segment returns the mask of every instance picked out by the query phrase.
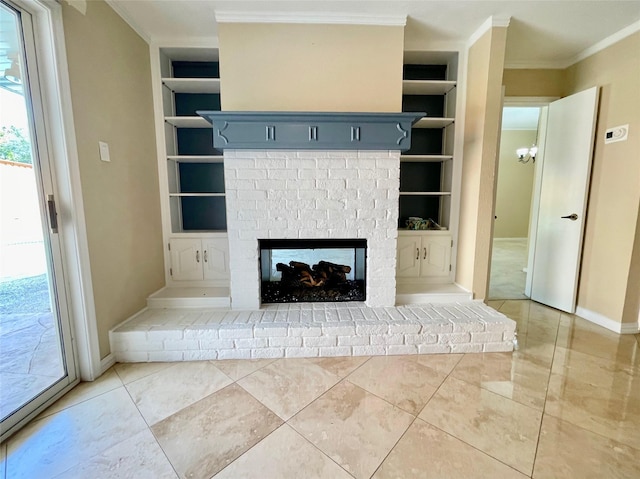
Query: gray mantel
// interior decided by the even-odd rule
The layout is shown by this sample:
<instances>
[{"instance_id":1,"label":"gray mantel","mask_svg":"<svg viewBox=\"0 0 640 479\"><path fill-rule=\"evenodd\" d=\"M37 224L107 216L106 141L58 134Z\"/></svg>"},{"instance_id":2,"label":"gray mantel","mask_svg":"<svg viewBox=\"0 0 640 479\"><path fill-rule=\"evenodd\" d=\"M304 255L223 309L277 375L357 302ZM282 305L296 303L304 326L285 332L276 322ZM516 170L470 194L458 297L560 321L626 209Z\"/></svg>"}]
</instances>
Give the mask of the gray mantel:
<instances>
[{"instance_id":1,"label":"gray mantel","mask_svg":"<svg viewBox=\"0 0 640 479\"><path fill-rule=\"evenodd\" d=\"M354 113L332 112L240 112L218 111L196 111L200 115L213 124L213 141L215 149L304 150L395 150L406 151L411 147L411 126L427 113L422 112L402 113Z\"/></svg>"}]
</instances>

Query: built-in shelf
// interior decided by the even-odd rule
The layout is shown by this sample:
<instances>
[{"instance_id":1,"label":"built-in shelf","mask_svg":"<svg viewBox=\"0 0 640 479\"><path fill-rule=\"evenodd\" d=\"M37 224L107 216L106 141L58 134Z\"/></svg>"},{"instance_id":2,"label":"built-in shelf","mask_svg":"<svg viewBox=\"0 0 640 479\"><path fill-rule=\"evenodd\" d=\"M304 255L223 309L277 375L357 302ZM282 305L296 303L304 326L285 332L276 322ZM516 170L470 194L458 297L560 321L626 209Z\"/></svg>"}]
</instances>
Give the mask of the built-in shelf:
<instances>
[{"instance_id":1,"label":"built-in shelf","mask_svg":"<svg viewBox=\"0 0 640 479\"><path fill-rule=\"evenodd\" d=\"M448 161L453 159L453 155L401 155L400 160L402 162L437 162Z\"/></svg>"},{"instance_id":2,"label":"built-in shelf","mask_svg":"<svg viewBox=\"0 0 640 479\"><path fill-rule=\"evenodd\" d=\"M224 197L226 193L170 193L169 196L172 197Z\"/></svg>"},{"instance_id":3,"label":"built-in shelf","mask_svg":"<svg viewBox=\"0 0 640 479\"><path fill-rule=\"evenodd\" d=\"M220 79L216 78L163 78L162 83L168 87L173 93L220 93Z\"/></svg>"},{"instance_id":4,"label":"built-in shelf","mask_svg":"<svg viewBox=\"0 0 640 479\"><path fill-rule=\"evenodd\" d=\"M456 87L456 81L436 80L403 80L403 95L442 95L447 93Z\"/></svg>"},{"instance_id":5,"label":"built-in shelf","mask_svg":"<svg viewBox=\"0 0 640 479\"><path fill-rule=\"evenodd\" d=\"M182 162L195 163L199 162L206 163L223 163L223 156L215 155L169 155L166 159L178 162Z\"/></svg>"},{"instance_id":6,"label":"built-in shelf","mask_svg":"<svg viewBox=\"0 0 640 479\"><path fill-rule=\"evenodd\" d=\"M198 116L165 116L165 121L173 126L180 128L210 128L210 123L202 117Z\"/></svg>"},{"instance_id":7,"label":"built-in shelf","mask_svg":"<svg viewBox=\"0 0 640 479\"><path fill-rule=\"evenodd\" d=\"M450 196L452 192L444 192L441 191L437 192L399 192L400 196Z\"/></svg>"},{"instance_id":8,"label":"built-in shelf","mask_svg":"<svg viewBox=\"0 0 640 479\"><path fill-rule=\"evenodd\" d=\"M454 123L454 118L434 118L424 117L418 121L412 126L415 128L443 128L448 126Z\"/></svg>"}]
</instances>

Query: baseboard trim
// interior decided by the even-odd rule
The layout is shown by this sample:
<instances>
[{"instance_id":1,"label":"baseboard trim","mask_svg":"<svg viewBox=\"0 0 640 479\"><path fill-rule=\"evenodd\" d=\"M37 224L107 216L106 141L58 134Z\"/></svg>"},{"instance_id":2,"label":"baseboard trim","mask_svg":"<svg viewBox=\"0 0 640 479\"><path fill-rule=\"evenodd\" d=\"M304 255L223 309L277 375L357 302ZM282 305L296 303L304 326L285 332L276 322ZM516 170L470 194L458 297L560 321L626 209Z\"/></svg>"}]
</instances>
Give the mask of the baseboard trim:
<instances>
[{"instance_id":1,"label":"baseboard trim","mask_svg":"<svg viewBox=\"0 0 640 479\"><path fill-rule=\"evenodd\" d=\"M630 323L622 323L613 320L599 313L577 306L575 314L582 318L619 334L636 334L640 332L640 324Z\"/></svg>"},{"instance_id":2,"label":"baseboard trim","mask_svg":"<svg viewBox=\"0 0 640 479\"><path fill-rule=\"evenodd\" d=\"M101 374L103 374L116 363L116 359L114 354L111 353L101 360L100 365Z\"/></svg>"}]
</instances>

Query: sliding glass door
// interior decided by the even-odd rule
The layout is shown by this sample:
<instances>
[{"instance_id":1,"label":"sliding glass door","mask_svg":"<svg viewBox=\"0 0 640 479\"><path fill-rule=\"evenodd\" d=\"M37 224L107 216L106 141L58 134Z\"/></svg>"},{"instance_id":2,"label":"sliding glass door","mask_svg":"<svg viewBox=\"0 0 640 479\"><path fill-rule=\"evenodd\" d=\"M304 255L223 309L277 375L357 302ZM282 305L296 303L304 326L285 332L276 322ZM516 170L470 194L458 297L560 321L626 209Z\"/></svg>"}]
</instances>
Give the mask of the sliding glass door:
<instances>
[{"instance_id":1,"label":"sliding glass door","mask_svg":"<svg viewBox=\"0 0 640 479\"><path fill-rule=\"evenodd\" d=\"M37 59L30 13L7 0L0 0L0 401L1 435L4 440L49 401L69 388L77 378L72 347L60 242L54 175L48 152L41 93L37 77Z\"/></svg>"}]
</instances>

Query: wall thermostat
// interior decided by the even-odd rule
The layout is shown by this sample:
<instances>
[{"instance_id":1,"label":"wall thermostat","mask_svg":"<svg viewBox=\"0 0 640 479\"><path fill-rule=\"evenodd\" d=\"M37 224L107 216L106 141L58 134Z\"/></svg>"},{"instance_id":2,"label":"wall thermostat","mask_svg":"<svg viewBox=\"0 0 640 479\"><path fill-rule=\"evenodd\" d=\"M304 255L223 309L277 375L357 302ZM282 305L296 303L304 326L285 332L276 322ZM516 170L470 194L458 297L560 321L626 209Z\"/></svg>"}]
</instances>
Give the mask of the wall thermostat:
<instances>
[{"instance_id":1,"label":"wall thermostat","mask_svg":"<svg viewBox=\"0 0 640 479\"><path fill-rule=\"evenodd\" d=\"M615 142L624 141L627 139L629 126L628 124L620 126L614 127L606 130L605 137L605 144Z\"/></svg>"}]
</instances>

